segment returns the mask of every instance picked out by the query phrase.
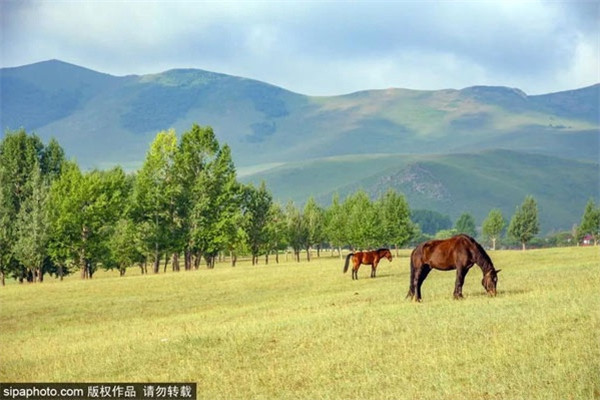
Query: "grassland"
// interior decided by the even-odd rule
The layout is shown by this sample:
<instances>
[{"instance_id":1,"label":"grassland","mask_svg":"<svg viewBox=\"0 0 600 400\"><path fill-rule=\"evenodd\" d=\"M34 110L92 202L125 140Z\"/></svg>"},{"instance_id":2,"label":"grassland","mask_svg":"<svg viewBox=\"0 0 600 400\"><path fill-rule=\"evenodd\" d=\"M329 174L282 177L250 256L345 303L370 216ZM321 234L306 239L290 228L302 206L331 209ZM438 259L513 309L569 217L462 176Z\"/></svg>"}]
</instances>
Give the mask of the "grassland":
<instances>
[{"instance_id":1,"label":"grassland","mask_svg":"<svg viewBox=\"0 0 600 400\"><path fill-rule=\"evenodd\" d=\"M491 252L496 268L501 268L498 298L484 296L479 268L473 268L465 283L464 301L452 301L454 273L432 272L423 286L424 303L418 305L404 300L408 285L408 252L403 252L392 263L382 262L378 278L369 280L367 269L360 269L360 281L351 281L349 274L343 275L341 260L325 256L308 263L285 262L254 266L240 264L234 269L222 263L213 269L141 277L134 268L123 279L111 272L98 273L92 281L79 281L75 276L61 282L49 279L42 284L24 285L10 284L0 290L0 381L190 381L198 383L198 397L209 399L581 399L600 398L600 257L598 248L569 248L544 250Z\"/></svg>"}]
</instances>

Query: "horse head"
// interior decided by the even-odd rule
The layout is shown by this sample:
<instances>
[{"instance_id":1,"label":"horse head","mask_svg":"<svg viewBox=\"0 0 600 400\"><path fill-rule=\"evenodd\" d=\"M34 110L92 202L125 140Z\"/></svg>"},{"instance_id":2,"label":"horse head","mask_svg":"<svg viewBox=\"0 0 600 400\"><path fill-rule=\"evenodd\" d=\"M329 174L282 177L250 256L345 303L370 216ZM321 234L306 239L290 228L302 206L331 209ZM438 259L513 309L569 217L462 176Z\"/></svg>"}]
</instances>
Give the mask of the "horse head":
<instances>
[{"instance_id":1,"label":"horse head","mask_svg":"<svg viewBox=\"0 0 600 400\"><path fill-rule=\"evenodd\" d=\"M500 270L495 270L493 269L484 274L484 276L482 280L482 284L487 292L490 296L496 296L497 292L496 288L498 279L497 275Z\"/></svg>"},{"instance_id":2,"label":"horse head","mask_svg":"<svg viewBox=\"0 0 600 400\"><path fill-rule=\"evenodd\" d=\"M390 250L388 249L382 249L382 256L386 258L391 262L392 260L392 255Z\"/></svg>"}]
</instances>

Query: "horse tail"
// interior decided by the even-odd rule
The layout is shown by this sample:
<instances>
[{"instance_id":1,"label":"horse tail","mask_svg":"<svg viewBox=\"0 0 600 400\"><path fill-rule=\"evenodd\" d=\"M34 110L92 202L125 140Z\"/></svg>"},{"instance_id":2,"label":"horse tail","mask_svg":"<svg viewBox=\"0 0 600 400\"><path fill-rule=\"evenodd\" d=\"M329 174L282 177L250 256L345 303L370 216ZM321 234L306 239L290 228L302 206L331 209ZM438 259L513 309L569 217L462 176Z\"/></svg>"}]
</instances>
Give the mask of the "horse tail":
<instances>
[{"instance_id":1,"label":"horse tail","mask_svg":"<svg viewBox=\"0 0 600 400\"><path fill-rule=\"evenodd\" d=\"M346 258L346 260L344 266L343 272L346 273L348 269L349 263L350 258L355 254L353 253L349 253Z\"/></svg>"},{"instance_id":2,"label":"horse tail","mask_svg":"<svg viewBox=\"0 0 600 400\"><path fill-rule=\"evenodd\" d=\"M414 290L413 285L415 273L415 271L413 259L414 253L416 252L416 248L411 254L410 259L410 279L409 290L406 297L405 298L413 297L414 295Z\"/></svg>"}]
</instances>

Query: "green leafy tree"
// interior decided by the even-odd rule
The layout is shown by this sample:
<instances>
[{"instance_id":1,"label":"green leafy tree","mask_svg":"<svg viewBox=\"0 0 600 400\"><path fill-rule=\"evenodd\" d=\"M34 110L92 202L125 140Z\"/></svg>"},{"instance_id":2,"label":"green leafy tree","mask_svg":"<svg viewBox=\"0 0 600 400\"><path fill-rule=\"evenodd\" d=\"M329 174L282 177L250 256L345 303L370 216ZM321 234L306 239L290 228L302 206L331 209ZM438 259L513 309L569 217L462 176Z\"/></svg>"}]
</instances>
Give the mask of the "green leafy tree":
<instances>
[{"instance_id":1,"label":"green leafy tree","mask_svg":"<svg viewBox=\"0 0 600 400\"><path fill-rule=\"evenodd\" d=\"M492 209L485 220L483 221L482 228L482 232L484 236L492 242L492 249L496 251L496 243L500 236L503 230L506 225L506 222L499 209Z\"/></svg>"},{"instance_id":2,"label":"green leafy tree","mask_svg":"<svg viewBox=\"0 0 600 400\"><path fill-rule=\"evenodd\" d=\"M276 262L279 263L279 250L285 249L287 244L286 229L286 221L284 211L279 203L272 203L268 215L266 228L265 253L265 262L268 263L268 257L270 252L275 252Z\"/></svg>"},{"instance_id":3,"label":"green leafy tree","mask_svg":"<svg viewBox=\"0 0 600 400\"><path fill-rule=\"evenodd\" d=\"M104 260L105 267L110 268L115 268L119 270L120 276L124 276L128 267L142 260L143 256L140 252L139 243L140 241L138 237L140 231L136 229L135 223L129 218L121 218L116 222L108 239L108 246L110 250L110 257Z\"/></svg>"},{"instance_id":4,"label":"green leafy tree","mask_svg":"<svg viewBox=\"0 0 600 400\"><path fill-rule=\"evenodd\" d=\"M46 148L38 136L28 134L22 129L18 131L7 131L0 143L0 266L0 276L4 279L9 273L22 281L26 270L15 257L15 247L19 241L21 257L28 237L19 237L20 233L25 235L24 229L18 229L17 220L25 224L25 219L32 219L23 212L19 217L22 206L27 202L30 208L34 200L30 199L35 189L39 195L40 185L30 183L32 179L39 179L44 187L60 173L60 166L64 158L64 153L56 141L52 139Z\"/></svg>"},{"instance_id":5,"label":"green leafy tree","mask_svg":"<svg viewBox=\"0 0 600 400\"><path fill-rule=\"evenodd\" d=\"M220 149L213 130L209 127L202 127L194 123L190 129L182 134L175 156L175 166L176 180L178 187L176 222L178 228L177 241L184 252L186 270L192 269L192 255L196 255L196 266L198 266L199 259L206 246L206 241L202 234L208 227L208 221L212 222L210 206L211 202L210 198L215 196L209 192L214 186L211 182L210 174L207 170Z\"/></svg>"},{"instance_id":6,"label":"green leafy tree","mask_svg":"<svg viewBox=\"0 0 600 400\"><path fill-rule=\"evenodd\" d=\"M204 192L209 195L210 209L210 218L206 219L209 224L204 231L209 232L210 236L206 238L206 252L208 256L209 264L213 267L217 253L230 247L239 241L238 227L241 220L241 208L242 194L241 187L237 181L234 167L229 146L225 145L219 150L215 159L207 168L209 180Z\"/></svg>"},{"instance_id":7,"label":"green leafy tree","mask_svg":"<svg viewBox=\"0 0 600 400\"><path fill-rule=\"evenodd\" d=\"M474 217L469 213L464 213L460 215L455 224L455 230L459 233L463 233L468 235L472 237L476 237L476 225Z\"/></svg>"},{"instance_id":8,"label":"green leafy tree","mask_svg":"<svg viewBox=\"0 0 600 400\"><path fill-rule=\"evenodd\" d=\"M27 184L29 187L27 190L30 194L22 203L16 219L17 229L17 239L15 245L15 255L22 265L26 268L28 275L33 277L33 281L43 281L44 269L43 271L44 262L47 256L47 244L49 240L48 186L43 179L39 166L36 163Z\"/></svg>"},{"instance_id":9,"label":"green leafy tree","mask_svg":"<svg viewBox=\"0 0 600 400\"><path fill-rule=\"evenodd\" d=\"M444 239L448 239L458 234L459 233L455 230L457 229L444 229L437 232L434 237L435 239L439 239L443 240Z\"/></svg>"},{"instance_id":10,"label":"green leafy tree","mask_svg":"<svg viewBox=\"0 0 600 400\"><path fill-rule=\"evenodd\" d=\"M398 249L410 240L415 232L415 227L410 218L410 209L408 203L403 195L398 194L395 190L390 189L376 202L376 207L379 213L380 224L379 229L381 239L378 241L382 244L394 245L396 249L396 256L398 256Z\"/></svg>"},{"instance_id":11,"label":"green leafy tree","mask_svg":"<svg viewBox=\"0 0 600 400\"><path fill-rule=\"evenodd\" d=\"M340 202L339 196L336 192L332 198L332 203L330 207L326 209L325 218L326 219L325 230L326 237L333 248L337 248L340 260L342 258L341 247L348 243L346 233L347 215L345 214L343 205Z\"/></svg>"},{"instance_id":12,"label":"green leafy tree","mask_svg":"<svg viewBox=\"0 0 600 400\"><path fill-rule=\"evenodd\" d=\"M447 230L452 228L452 223L450 217L442 214L438 212L429 210L413 210L411 214L411 218L420 228L423 233L430 235L435 235L438 231L443 230Z\"/></svg>"},{"instance_id":13,"label":"green leafy tree","mask_svg":"<svg viewBox=\"0 0 600 400\"><path fill-rule=\"evenodd\" d=\"M380 222L378 213L374 205L365 191L361 190L349 196L344 203L344 209L348 219L346 235L352 248L359 249L369 249L380 246L380 236L378 231L380 228Z\"/></svg>"},{"instance_id":14,"label":"green leafy tree","mask_svg":"<svg viewBox=\"0 0 600 400\"><path fill-rule=\"evenodd\" d=\"M245 236L241 229L243 218L241 207L243 192L237 180L230 147L226 145L220 146L211 127L204 127L194 124L191 129L182 135L175 157L175 168L178 187L176 212L177 242L183 249L185 254L185 268L190 269L192 254L196 254L196 267L200 256L204 257L209 268L214 267L216 257L222 250L232 252L241 249Z\"/></svg>"},{"instance_id":15,"label":"green leafy tree","mask_svg":"<svg viewBox=\"0 0 600 400\"><path fill-rule=\"evenodd\" d=\"M143 165L137 176L134 201L135 207L134 214L136 222L146 225L144 241L149 253L153 253L154 261L153 273L158 273L162 254L169 252L174 247L176 202L178 195L177 191L180 187L175 180L174 161L177 143L176 135L174 130L158 132L147 154Z\"/></svg>"},{"instance_id":16,"label":"green leafy tree","mask_svg":"<svg viewBox=\"0 0 600 400\"><path fill-rule=\"evenodd\" d=\"M245 229L248 241L248 245L252 256L252 266L258 262L258 257L261 251L264 247L267 240L267 231L269 212L272 202L272 196L267 190L265 183L261 182L260 188L256 188L252 185L244 186L244 192L242 206L245 223Z\"/></svg>"},{"instance_id":17,"label":"green leafy tree","mask_svg":"<svg viewBox=\"0 0 600 400\"><path fill-rule=\"evenodd\" d=\"M591 235L594 241L594 245L598 245L598 239L600 235L600 207L597 207L593 199L590 199L587 203L580 223L578 231L578 235L581 238L586 235Z\"/></svg>"},{"instance_id":18,"label":"green leafy tree","mask_svg":"<svg viewBox=\"0 0 600 400\"><path fill-rule=\"evenodd\" d=\"M297 262L300 262L300 253L303 248L305 248L308 241L308 229L304 219L299 209L295 205L292 200L286 204L285 211L287 240L294 252Z\"/></svg>"},{"instance_id":19,"label":"green leafy tree","mask_svg":"<svg viewBox=\"0 0 600 400\"><path fill-rule=\"evenodd\" d=\"M537 203L532 196L526 196L524 202L517 208L515 213L511 219L508 229L509 236L515 240L519 241L522 245L522 249L526 250L526 244L534 238L537 233L539 233L539 227Z\"/></svg>"},{"instance_id":20,"label":"green leafy tree","mask_svg":"<svg viewBox=\"0 0 600 400\"><path fill-rule=\"evenodd\" d=\"M128 195L126 176L120 167L107 171L100 171L96 170L83 174L76 163L67 162L63 166L63 171L58 179L54 181L50 189L50 200L51 240L49 246L51 258L58 264L62 265L71 262L79 266L82 278L91 278L96 270L99 263L109 260L110 251L108 240L114 225L123 215Z\"/></svg>"},{"instance_id":21,"label":"green leafy tree","mask_svg":"<svg viewBox=\"0 0 600 400\"><path fill-rule=\"evenodd\" d=\"M49 181L53 181L60 175L65 158L65 154L64 151L55 138L51 138L47 146L43 149L40 162L43 175L48 178Z\"/></svg>"},{"instance_id":22,"label":"green leafy tree","mask_svg":"<svg viewBox=\"0 0 600 400\"><path fill-rule=\"evenodd\" d=\"M317 256L320 256L320 245L325 239L325 228L324 224L325 214L324 210L316 203L315 199L311 195L305 205L302 215L307 232L307 239L305 244L307 255L307 261L310 261L310 251L312 247L317 246Z\"/></svg>"}]
</instances>

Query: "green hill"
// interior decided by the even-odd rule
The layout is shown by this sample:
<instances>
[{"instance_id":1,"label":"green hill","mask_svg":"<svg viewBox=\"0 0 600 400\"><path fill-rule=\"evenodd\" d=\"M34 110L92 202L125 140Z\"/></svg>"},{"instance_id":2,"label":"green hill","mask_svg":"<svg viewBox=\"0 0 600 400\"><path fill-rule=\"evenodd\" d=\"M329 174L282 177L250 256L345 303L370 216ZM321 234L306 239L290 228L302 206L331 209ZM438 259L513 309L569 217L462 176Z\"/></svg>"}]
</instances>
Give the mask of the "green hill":
<instances>
[{"instance_id":1,"label":"green hill","mask_svg":"<svg viewBox=\"0 0 600 400\"><path fill-rule=\"evenodd\" d=\"M454 220L463 212L470 212L480 224L492 208L500 208L508 220L527 195L532 194L538 202L542 232L547 232L554 229L570 229L574 223L578 223L588 198L599 199L598 174L600 167L598 162L582 161L537 154L500 150L475 153L436 155L391 155L335 157L281 165L270 169L243 176L242 181L257 183L264 180L279 202L292 200L301 205L310 194L323 204L330 204L333 193L338 192L342 198L360 188L376 198L391 187L405 195L412 209L431 209L447 214Z\"/></svg>"},{"instance_id":2,"label":"green hill","mask_svg":"<svg viewBox=\"0 0 600 400\"><path fill-rule=\"evenodd\" d=\"M83 168L104 168L117 164L132 170L140 167L150 143L158 131L173 128L180 133L190 128L193 123L212 126L220 142L229 144L241 176L248 181L266 180L278 199L293 199L302 204L310 194L325 202L329 201L334 190L344 194L362 186L374 196L391 186L406 194L414 208L430 208L456 216L463 211L471 211L479 220L492 207L500 207L509 217L526 194L533 194L540 202L543 226L567 228L578 221L585 201L592 196L598 197L598 169L600 114L600 84L575 90L530 97L516 88L478 86L457 90L424 91L401 89L363 91L340 96L318 97L307 96L254 80L194 69L178 69L150 75L116 77L59 61L53 60L20 67L0 69L0 130L24 128L46 140L53 135Z\"/></svg>"},{"instance_id":3,"label":"green hill","mask_svg":"<svg viewBox=\"0 0 600 400\"><path fill-rule=\"evenodd\" d=\"M193 122L214 127L219 140L230 144L237 166L250 166L265 163L294 161L349 154L394 153L445 153L501 148L593 160L598 156L599 101L600 85L571 91L538 96L528 96L519 90L502 87L473 87L460 90L423 91L400 89L364 91L341 96L313 97L295 93L258 81L193 69L172 70L152 75L116 77L54 60L20 67L0 69L1 105L0 129L23 127L45 138L55 136L70 154L86 167L120 164L133 169L140 165L150 142L158 131L174 127L179 133L189 128Z\"/></svg>"}]
</instances>

